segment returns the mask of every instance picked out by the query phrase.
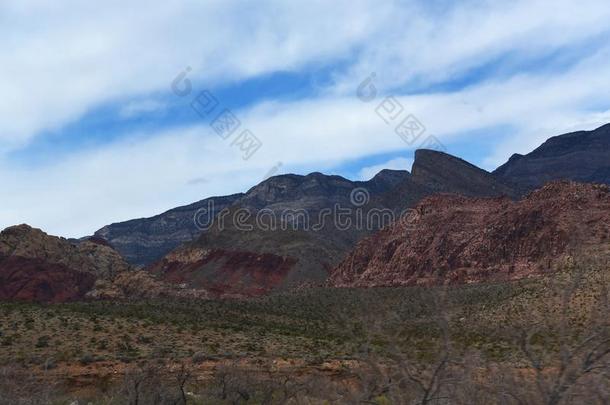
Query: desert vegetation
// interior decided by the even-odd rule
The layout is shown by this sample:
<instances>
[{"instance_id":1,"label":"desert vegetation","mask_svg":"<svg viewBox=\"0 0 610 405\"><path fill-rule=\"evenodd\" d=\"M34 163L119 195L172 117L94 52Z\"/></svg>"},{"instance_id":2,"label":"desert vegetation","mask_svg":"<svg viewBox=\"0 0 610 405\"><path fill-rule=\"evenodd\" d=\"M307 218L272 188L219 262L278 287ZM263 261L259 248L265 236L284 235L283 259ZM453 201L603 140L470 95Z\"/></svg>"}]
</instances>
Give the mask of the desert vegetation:
<instances>
[{"instance_id":1,"label":"desert vegetation","mask_svg":"<svg viewBox=\"0 0 610 405\"><path fill-rule=\"evenodd\" d=\"M608 277L606 263L570 260L560 271L546 277L507 283L425 288L303 289L250 300L91 302L47 305L7 303L0 305L0 402L8 404L78 403L109 404L220 404L329 403L416 404L480 403L517 404L607 403L609 399L610 346Z\"/></svg>"}]
</instances>

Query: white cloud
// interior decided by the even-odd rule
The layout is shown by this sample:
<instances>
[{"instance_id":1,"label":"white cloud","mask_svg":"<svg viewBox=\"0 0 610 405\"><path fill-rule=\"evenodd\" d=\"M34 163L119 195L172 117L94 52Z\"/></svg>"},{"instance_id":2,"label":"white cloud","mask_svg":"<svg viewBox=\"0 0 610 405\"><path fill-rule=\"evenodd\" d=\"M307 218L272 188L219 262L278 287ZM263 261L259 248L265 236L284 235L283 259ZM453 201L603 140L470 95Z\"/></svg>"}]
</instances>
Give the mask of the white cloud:
<instances>
[{"instance_id":1,"label":"white cloud","mask_svg":"<svg viewBox=\"0 0 610 405\"><path fill-rule=\"evenodd\" d=\"M0 212L0 228L17 223L26 222L56 234L75 237L89 234L105 224L136 217L151 216L176 206L193 202L208 196L242 191L258 181L264 168L239 166L240 156L232 155L228 144L217 137L212 137L206 127L191 127L153 134L145 140L133 139L136 135L102 148L75 155L55 165L32 169L0 170L0 180L5 191ZM188 184L193 178L193 173L199 173L212 180L204 184Z\"/></svg>"},{"instance_id":2,"label":"white cloud","mask_svg":"<svg viewBox=\"0 0 610 405\"><path fill-rule=\"evenodd\" d=\"M0 47L4 51L0 56L0 87L4 91L0 100L0 140L4 149L18 147L41 131L60 128L100 104L158 91L167 91L172 80L188 64L200 78L213 83L231 82L274 71L298 69L306 64L343 57L370 34L370 28L378 25L376 8L366 7L367 1L342 0L329 3L324 1L288 2L277 0L253 3L237 1L216 1L196 2L188 0L162 2L109 0L98 4L69 0L50 2L43 0L4 0L0 6Z\"/></svg>"},{"instance_id":3,"label":"white cloud","mask_svg":"<svg viewBox=\"0 0 610 405\"><path fill-rule=\"evenodd\" d=\"M371 179L382 170L386 169L395 170L406 170L410 171L413 163L413 159L403 158L396 158L388 161L384 163L376 165L364 167L359 171L359 175L360 179L365 181Z\"/></svg>"},{"instance_id":4,"label":"white cloud","mask_svg":"<svg viewBox=\"0 0 610 405\"><path fill-rule=\"evenodd\" d=\"M507 53L521 60L558 49L568 57L605 30L610 14L606 1L586 0L577 4L570 1L521 0L509 2L467 1L438 13L425 8L431 2L399 1L263 1L255 3L232 1L123 2L111 0L101 5L78 1L6 0L0 6L0 48L7 50L0 57L0 181L3 185L0 228L23 221L61 235L82 236L110 222L150 215L212 195L242 191L259 182L277 162L283 162L282 172L295 168L331 171L343 162L375 154L406 151L418 145L407 145L375 113L376 102L363 103L354 96L358 84L373 71L377 73L375 84L381 93L395 91L406 112L414 114L447 146L465 132L500 126L514 128L514 135L499 141L490 155L483 158L485 168L493 169L515 152L527 153L548 137L576 129L591 129L609 120L607 96L610 92L610 46L601 46L597 53L564 71L520 72L512 76L494 77L461 90L406 96L394 90L414 81L421 85L448 79ZM1 152L23 147L47 130L58 129L81 118L87 112L105 103L119 103L124 117L165 108L153 95L169 90L170 81L188 64L201 81L229 84L270 72L306 70L309 66L351 57L355 59L344 74L335 73L335 84L322 95L292 102L265 102L236 111L243 123L263 141L263 148L249 161L243 161L238 148L220 139L205 126L180 127L146 134L124 134L117 142L92 150L72 152L64 161L34 168L18 166L2 158ZM387 167L411 163L404 157L383 164ZM365 178L380 168L367 166L359 174Z\"/></svg>"},{"instance_id":5,"label":"white cloud","mask_svg":"<svg viewBox=\"0 0 610 405\"><path fill-rule=\"evenodd\" d=\"M484 64L510 52L514 58L531 58L556 50L572 52L563 48L571 45L581 47L580 41L592 40L596 36L608 31L606 22L610 16L610 8L604 0L587 0L577 4L570 0L558 0L551 3L547 0L520 0L507 2L468 0L453 4L445 13L432 13L424 11L428 2L411 1L393 8L383 26L375 32L364 47L360 58L351 68L349 74L341 78L336 90L350 95L357 84L372 72L377 72L378 86L382 89L393 89L414 81L419 85L423 85L449 79L472 68Z\"/></svg>"},{"instance_id":6,"label":"white cloud","mask_svg":"<svg viewBox=\"0 0 610 405\"><path fill-rule=\"evenodd\" d=\"M341 162L369 155L410 150L418 145L407 146L375 112L377 102L365 103L350 97L329 97L288 103L266 103L237 112L242 122L262 140L263 146L249 161L243 161L238 147L217 136L205 125L175 129L154 134L133 134L101 149L80 153L55 166L24 170L5 168L0 176L6 195L0 215L0 227L19 222L27 222L61 235L78 236L90 233L107 223L155 214L175 206L192 202L211 195L221 195L242 191L259 182L276 162L281 161L285 170L294 167L331 171ZM575 122L588 123L591 129L608 115L580 113L579 108L583 100L594 102L603 99L603 92L610 90L610 74L602 71L605 54L601 53L566 73L550 79L544 76L526 76L500 83L485 84L455 93L397 97L406 110L417 115L431 132L447 145L456 140L459 133L501 124L514 126L518 133L506 142L499 144L486 165L493 166L502 162L513 152L527 152L547 137L572 129ZM402 158L382 166L390 167L399 161L404 169L411 163ZM371 174L381 168L366 168L360 175ZM192 184L192 178L205 178L208 182Z\"/></svg>"},{"instance_id":7,"label":"white cloud","mask_svg":"<svg viewBox=\"0 0 610 405\"><path fill-rule=\"evenodd\" d=\"M215 83L232 82L270 72L302 69L310 64L324 63L357 53L358 57L346 76L337 76L336 92L351 96L358 83L372 71L377 71L380 88L392 88L415 79L422 83L445 79L458 72L507 52L535 54L589 38L605 30L610 11L604 0L585 0L575 5L571 0L558 0L552 4L553 13L548 13L549 0L523 0L511 2L467 1L439 13L431 13L425 1L393 1L381 3L364 0L300 1L266 0L253 4L239 1L189 1L160 2L111 0L94 6L86 2L66 0L49 3L44 0L5 0L0 7L0 47L6 50L0 57L0 87L4 90L0 103L0 137L4 148L18 147L41 131L60 128L100 104L166 90L176 74L189 64L200 78Z\"/></svg>"}]
</instances>

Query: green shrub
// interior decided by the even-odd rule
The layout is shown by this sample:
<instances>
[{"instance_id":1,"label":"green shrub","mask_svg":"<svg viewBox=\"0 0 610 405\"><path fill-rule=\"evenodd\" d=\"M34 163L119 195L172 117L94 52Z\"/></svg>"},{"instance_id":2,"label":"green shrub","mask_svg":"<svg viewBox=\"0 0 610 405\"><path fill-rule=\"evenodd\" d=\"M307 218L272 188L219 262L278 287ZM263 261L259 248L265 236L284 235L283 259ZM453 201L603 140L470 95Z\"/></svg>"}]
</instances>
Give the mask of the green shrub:
<instances>
[{"instance_id":1,"label":"green shrub","mask_svg":"<svg viewBox=\"0 0 610 405\"><path fill-rule=\"evenodd\" d=\"M85 366L91 364L95 362L95 358L92 354L88 353L82 355L79 361L80 364Z\"/></svg>"},{"instance_id":2,"label":"green shrub","mask_svg":"<svg viewBox=\"0 0 610 405\"><path fill-rule=\"evenodd\" d=\"M208 357L205 353L201 352L197 352L192 356L192 360L194 364L200 364L202 363L208 359Z\"/></svg>"}]
</instances>

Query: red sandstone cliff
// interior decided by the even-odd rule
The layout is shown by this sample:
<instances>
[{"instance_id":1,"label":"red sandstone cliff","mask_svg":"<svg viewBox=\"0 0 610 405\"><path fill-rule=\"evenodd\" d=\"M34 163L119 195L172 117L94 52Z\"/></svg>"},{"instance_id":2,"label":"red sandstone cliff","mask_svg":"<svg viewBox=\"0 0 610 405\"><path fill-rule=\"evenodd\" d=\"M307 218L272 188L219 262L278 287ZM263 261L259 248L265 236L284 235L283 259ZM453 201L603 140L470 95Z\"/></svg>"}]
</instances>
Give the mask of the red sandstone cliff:
<instances>
[{"instance_id":1,"label":"red sandstone cliff","mask_svg":"<svg viewBox=\"0 0 610 405\"><path fill-rule=\"evenodd\" d=\"M531 193L518 203L505 198L469 198L451 195L439 195L427 198L416 207L417 214L361 241L350 255L330 273L328 284L336 287L369 286L426 285L441 283L464 283L524 278L552 268L554 263L568 255L585 250L601 253L610 251L610 192L608 186L562 182L555 182Z\"/></svg>"},{"instance_id":2,"label":"red sandstone cliff","mask_svg":"<svg viewBox=\"0 0 610 405\"><path fill-rule=\"evenodd\" d=\"M111 247L94 242L72 243L65 239L48 235L40 230L23 225L8 228L0 233L0 300L17 300L47 302L61 302L82 299L93 287L96 279L109 279L131 268Z\"/></svg>"}]
</instances>

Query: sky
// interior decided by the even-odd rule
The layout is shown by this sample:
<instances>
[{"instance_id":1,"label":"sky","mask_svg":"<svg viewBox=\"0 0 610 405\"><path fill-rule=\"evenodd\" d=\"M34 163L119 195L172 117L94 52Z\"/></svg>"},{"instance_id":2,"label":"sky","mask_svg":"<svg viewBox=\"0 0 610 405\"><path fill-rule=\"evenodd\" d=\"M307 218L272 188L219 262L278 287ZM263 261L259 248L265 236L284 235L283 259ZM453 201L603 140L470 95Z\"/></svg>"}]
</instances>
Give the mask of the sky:
<instances>
[{"instance_id":1,"label":"sky","mask_svg":"<svg viewBox=\"0 0 610 405\"><path fill-rule=\"evenodd\" d=\"M211 196L243 192L272 174L321 172L365 181L384 168L411 170L414 149L429 146L457 155L487 170L493 170L515 153L527 153L552 136L576 130L591 130L610 121L610 4L605 0L508 0L504 1L390 0L287 1L283 0L233 1L228 0L124 1L85 2L77 0L1 0L0 5L0 137L0 229L24 222L58 236L83 237L110 223L149 216Z\"/></svg>"}]
</instances>

